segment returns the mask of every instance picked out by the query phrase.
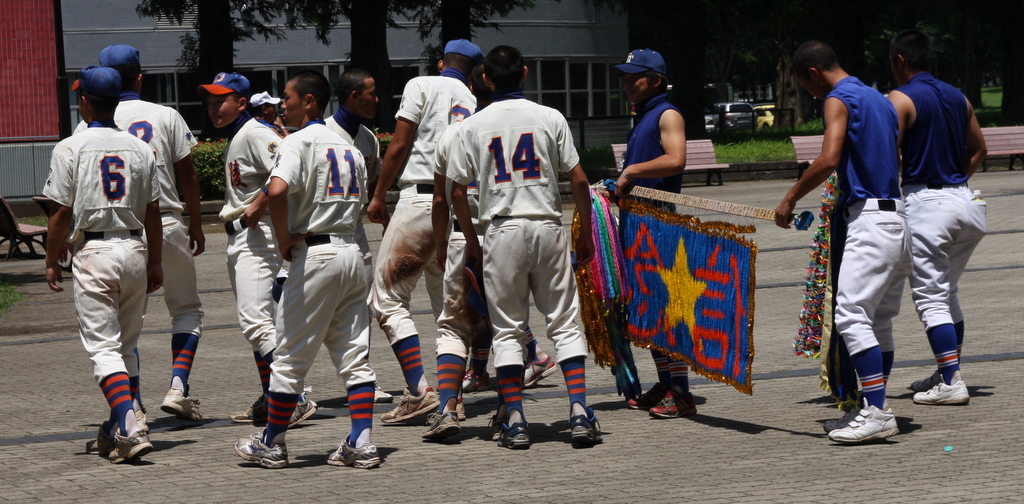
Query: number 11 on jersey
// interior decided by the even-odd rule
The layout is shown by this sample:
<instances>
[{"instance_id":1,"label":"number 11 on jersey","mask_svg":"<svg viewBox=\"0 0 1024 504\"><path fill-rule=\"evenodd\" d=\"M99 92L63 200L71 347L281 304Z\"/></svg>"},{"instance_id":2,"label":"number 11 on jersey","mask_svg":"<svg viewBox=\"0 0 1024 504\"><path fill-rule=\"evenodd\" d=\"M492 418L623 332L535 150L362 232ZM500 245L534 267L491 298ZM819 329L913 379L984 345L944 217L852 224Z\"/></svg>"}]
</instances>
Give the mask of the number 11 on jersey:
<instances>
[{"instance_id":1,"label":"number 11 on jersey","mask_svg":"<svg viewBox=\"0 0 1024 504\"><path fill-rule=\"evenodd\" d=\"M326 156L329 161L331 166L330 170L331 184L328 189L329 195L344 195L345 191L342 185L340 173L339 161L334 148L329 148ZM354 158L350 150L344 150L344 160L348 163L350 170L350 183L348 189L348 195L353 196L360 195L357 179Z\"/></svg>"}]
</instances>

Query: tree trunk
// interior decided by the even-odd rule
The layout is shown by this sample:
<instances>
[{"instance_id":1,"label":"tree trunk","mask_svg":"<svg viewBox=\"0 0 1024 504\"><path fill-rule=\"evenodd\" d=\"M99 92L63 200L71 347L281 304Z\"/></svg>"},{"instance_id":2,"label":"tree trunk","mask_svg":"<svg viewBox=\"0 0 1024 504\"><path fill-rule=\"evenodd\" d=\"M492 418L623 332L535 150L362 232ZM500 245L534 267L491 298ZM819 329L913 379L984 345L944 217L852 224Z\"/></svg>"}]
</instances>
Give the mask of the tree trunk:
<instances>
[{"instance_id":1,"label":"tree trunk","mask_svg":"<svg viewBox=\"0 0 1024 504\"><path fill-rule=\"evenodd\" d=\"M233 46L230 4L228 0L205 0L196 2L198 6L198 27L199 49L198 76L200 83L205 84L210 83L219 72L233 72ZM214 138L217 133L208 115L203 113L202 138Z\"/></svg>"},{"instance_id":2,"label":"tree trunk","mask_svg":"<svg viewBox=\"0 0 1024 504\"><path fill-rule=\"evenodd\" d=\"M1024 61L1024 39L1019 32L1021 27L1024 23L1024 0L1009 3L1011 7L1006 13L1007 17L1004 30L1004 49L1002 71L1003 84L1002 107L1002 114L1004 122L1019 124L1024 123L1024 65L1020 62Z\"/></svg>"},{"instance_id":3,"label":"tree trunk","mask_svg":"<svg viewBox=\"0 0 1024 504\"><path fill-rule=\"evenodd\" d=\"M794 44L791 38L783 33L777 33L774 39L776 50L776 67L777 71L776 84L776 102L777 108L785 110L792 110L792 116L788 116L786 112L781 112L777 115L775 127L790 127L804 123L813 118L814 114L814 104L813 97L799 85L793 74L792 63L792 56L795 50Z\"/></svg>"},{"instance_id":4,"label":"tree trunk","mask_svg":"<svg viewBox=\"0 0 1024 504\"><path fill-rule=\"evenodd\" d=\"M973 8L965 8L961 15L960 41L957 45L960 52L960 64L961 68L960 83L960 89L974 107L981 107L981 74L978 67L978 59L976 55L977 37Z\"/></svg>"},{"instance_id":5,"label":"tree trunk","mask_svg":"<svg viewBox=\"0 0 1024 504\"><path fill-rule=\"evenodd\" d=\"M440 10L441 16L441 40L442 44L446 44L449 40L461 39L472 40L471 15L471 0L441 0Z\"/></svg>"},{"instance_id":6,"label":"tree trunk","mask_svg":"<svg viewBox=\"0 0 1024 504\"><path fill-rule=\"evenodd\" d=\"M366 70L374 77L378 96L380 101L373 124L383 129L393 128L395 107L393 95L402 91L393 89L392 69L387 48L387 23L390 0L375 0L373 1L353 1L349 18L351 22L351 59L350 66Z\"/></svg>"}]
</instances>

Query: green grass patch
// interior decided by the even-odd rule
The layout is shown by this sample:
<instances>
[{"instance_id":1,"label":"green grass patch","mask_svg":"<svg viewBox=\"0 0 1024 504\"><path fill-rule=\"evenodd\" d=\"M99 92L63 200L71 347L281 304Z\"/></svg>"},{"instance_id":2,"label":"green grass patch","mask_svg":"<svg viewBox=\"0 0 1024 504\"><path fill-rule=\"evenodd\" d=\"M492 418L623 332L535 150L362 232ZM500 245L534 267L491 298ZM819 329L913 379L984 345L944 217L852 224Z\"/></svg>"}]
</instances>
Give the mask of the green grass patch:
<instances>
[{"instance_id":1,"label":"green grass patch","mask_svg":"<svg viewBox=\"0 0 1024 504\"><path fill-rule=\"evenodd\" d=\"M715 147L716 156L719 163L742 163L795 160L795 154L789 136L812 135L818 135L823 134L824 130L821 119L816 119L807 123L791 128L764 128L757 130L724 132L710 135Z\"/></svg>"},{"instance_id":2,"label":"green grass patch","mask_svg":"<svg viewBox=\"0 0 1024 504\"><path fill-rule=\"evenodd\" d=\"M603 145L605 146L589 147L579 152L580 158L580 163L585 170L589 170L606 169L615 167L615 161L613 151L611 145Z\"/></svg>"},{"instance_id":3,"label":"green grass patch","mask_svg":"<svg viewBox=\"0 0 1024 504\"><path fill-rule=\"evenodd\" d=\"M979 107L975 107L975 113L981 127L1011 126L1015 124L1003 121L1001 107L1003 90L1001 86L982 88L981 92L982 98L982 105Z\"/></svg>"},{"instance_id":4,"label":"green grass patch","mask_svg":"<svg viewBox=\"0 0 1024 504\"><path fill-rule=\"evenodd\" d=\"M2 276L0 276L0 316L3 316L10 307L21 299L21 294L16 291L14 284Z\"/></svg>"},{"instance_id":5,"label":"green grass patch","mask_svg":"<svg viewBox=\"0 0 1024 504\"><path fill-rule=\"evenodd\" d=\"M45 216L39 215L41 216L19 217L18 216L17 221L22 224L32 225L44 227L48 227L48 218Z\"/></svg>"}]
</instances>

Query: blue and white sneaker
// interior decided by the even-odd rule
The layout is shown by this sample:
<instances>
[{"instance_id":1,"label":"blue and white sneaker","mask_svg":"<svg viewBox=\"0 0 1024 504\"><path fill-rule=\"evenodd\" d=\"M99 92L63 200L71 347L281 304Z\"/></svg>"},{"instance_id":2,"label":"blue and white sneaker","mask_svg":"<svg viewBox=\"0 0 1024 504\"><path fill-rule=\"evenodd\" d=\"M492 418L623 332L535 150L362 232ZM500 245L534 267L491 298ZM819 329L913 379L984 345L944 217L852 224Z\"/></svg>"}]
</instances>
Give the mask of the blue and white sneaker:
<instances>
[{"instance_id":1,"label":"blue and white sneaker","mask_svg":"<svg viewBox=\"0 0 1024 504\"><path fill-rule=\"evenodd\" d=\"M285 443L279 443L269 448L263 441L265 429L244 438L239 438L235 445L235 451L242 458L251 462L257 462L263 467L276 469L287 467L288 463L287 449Z\"/></svg>"},{"instance_id":2,"label":"blue and white sneaker","mask_svg":"<svg viewBox=\"0 0 1024 504\"><path fill-rule=\"evenodd\" d=\"M530 449L530 441L527 429L529 425L525 422L517 422L510 425L503 423L500 428L498 443L498 447L505 447L511 449Z\"/></svg>"},{"instance_id":3,"label":"blue and white sneaker","mask_svg":"<svg viewBox=\"0 0 1024 504\"><path fill-rule=\"evenodd\" d=\"M574 447L589 447L603 442L599 424L592 408L586 407L586 415L580 415L572 416L569 420L569 426L571 433L571 440Z\"/></svg>"}]
</instances>

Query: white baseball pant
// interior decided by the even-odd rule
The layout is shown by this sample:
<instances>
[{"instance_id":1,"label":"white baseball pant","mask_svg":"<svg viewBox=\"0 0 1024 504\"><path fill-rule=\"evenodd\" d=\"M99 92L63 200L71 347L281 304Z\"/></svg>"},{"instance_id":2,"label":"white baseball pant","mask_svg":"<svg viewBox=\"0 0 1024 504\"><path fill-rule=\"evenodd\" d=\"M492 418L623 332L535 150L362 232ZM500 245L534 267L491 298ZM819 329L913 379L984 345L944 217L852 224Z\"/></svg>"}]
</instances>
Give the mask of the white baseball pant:
<instances>
[{"instance_id":1,"label":"white baseball pant","mask_svg":"<svg viewBox=\"0 0 1024 504\"><path fill-rule=\"evenodd\" d=\"M416 194L416 185L404 189L382 240L375 269L372 296L372 308L391 345L418 333L409 311L411 295L422 273L426 275L426 287L430 298L434 321L439 317L442 309L443 273L436 264L434 239L431 218L432 194Z\"/></svg>"},{"instance_id":2,"label":"white baseball pant","mask_svg":"<svg viewBox=\"0 0 1024 504\"><path fill-rule=\"evenodd\" d=\"M138 360L134 352L137 345L147 304L147 248L139 237L131 237L128 231L109 231L104 234L109 238L89 240L80 245L74 254L73 273L75 300L81 340L93 363L93 373L97 382L114 373L124 372L131 376L139 376Z\"/></svg>"},{"instance_id":3,"label":"white baseball pant","mask_svg":"<svg viewBox=\"0 0 1024 504\"><path fill-rule=\"evenodd\" d=\"M172 334L188 333L201 336L202 330L202 315L201 302L199 298L194 260L189 244L187 229L182 220L180 213L174 212L162 216L163 232L162 267L165 272L163 287L165 304L172 319Z\"/></svg>"},{"instance_id":4,"label":"white baseball pant","mask_svg":"<svg viewBox=\"0 0 1024 504\"><path fill-rule=\"evenodd\" d=\"M272 295L272 285L282 265L283 260L277 246L270 222L270 218L267 214L255 229L247 227L228 237L227 248L227 262L229 277L236 299L240 328L254 350L263 355L275 350L277 344L274 323L275 306Z\"/></svg>"},{"instance_id":5,"label":"white baseball pant","mask_svg":"<svg viewBox=\"0 0 1024 504\"><path fill-rule=\"evenodd\" d=\"M571 262L568 238L558 219L498 218L490 223L485 233L483 248L483 274L489 314L494 334L492 346L495 358L494 366L523 365L527 323L529 319L529 300L531 292L536 308L545 318L548 338L554 343L557 362L588 354L581 329L576 320L579 310L578 292Z\"/></svg>"},{"instance_id":6,"label":"white baseball pant","mask_svg":"<svg viewBox=\"0 0 1024 504\"><path fill-rule=\"evenodd\" d=\"M883 211L878 209L878 199L867 199L855 203L847 209L848 231L836 287L835 326L844 339L850 354L854 355L877 345L884 351L894 350L892 321L899 313L904 284L911 271L911 244L903 201L895 200L896 211Z\"/></svg>"},{"instance_id":7,"label":"white baseball pant","mask_svg":"<svg viewBox=\"0 0 1024 504\"><path fill-rule=\"evenodd\" d=\"M469 348L483 319L468 303L468 280L465 274L465 253L466 239L462 232L454 231L449 235L444 281L444 302L441 314L437 320L439 334L436 347L436 355L448 354L457 356L465 360L469 359Z\"/></svg>"},{"instance_id":8,"label":"white baseball pant","mask_svg":"<svg viewBox=\"0 0 1024 504\"><path fill-rule=\"evenodd\" d=\"M910 284L918 315L927 330L940 325L960 322L964 319L958 300L958 282L973 252L987 231L986 202L981 200L973 200L973 194L965 184L930 190L926 185L908 185L903 188L906 201L907 217L912 239L913 271L910 277Z\"/></svg>"},{"instance_id":9,"label":"white baseball pant","mask_svg":"<svg viewBox=\"0 0 1024 504\"><path fill-rule=\"evenodd\" d=\"M369 365L369 315L366 308L368 286L363 275L363 256L353 236L332 236L331 242L310 247L303 242L295 246L289 272L289 279L283 287L276 327L279 336L275 359L271 366L270 391L293 394L302 394L304 379L322 344L326 347L339 375L345 382L346 389L359 384L376 382L375 374Z\"/></svg>"}]
</instances>

